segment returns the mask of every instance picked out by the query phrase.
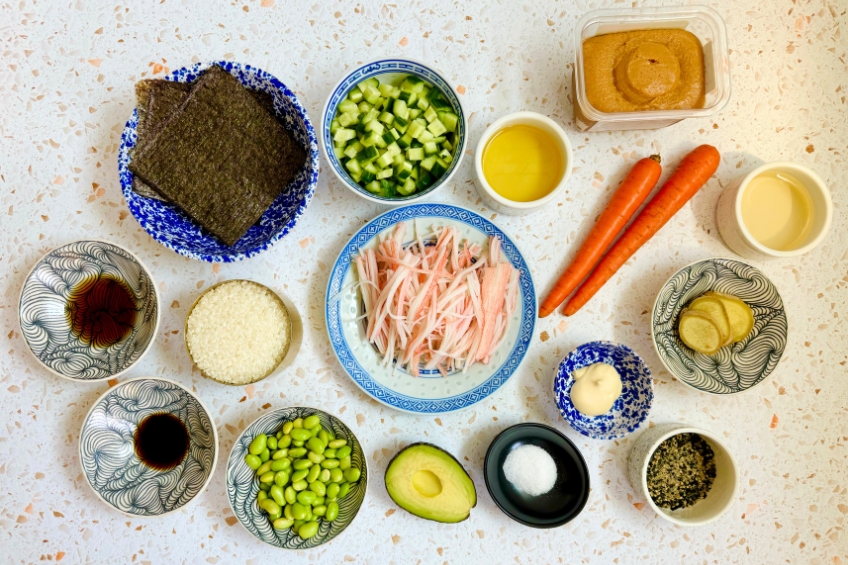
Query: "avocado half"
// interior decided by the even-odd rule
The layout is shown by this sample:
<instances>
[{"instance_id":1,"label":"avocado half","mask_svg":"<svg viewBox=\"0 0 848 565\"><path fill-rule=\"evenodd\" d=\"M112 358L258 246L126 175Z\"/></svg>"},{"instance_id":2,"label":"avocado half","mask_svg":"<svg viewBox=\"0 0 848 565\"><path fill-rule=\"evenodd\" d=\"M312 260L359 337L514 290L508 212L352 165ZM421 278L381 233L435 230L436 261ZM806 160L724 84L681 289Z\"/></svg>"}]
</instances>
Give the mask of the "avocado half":
<instances>
[{"instance_id":1,"label":"avocado half","mask_svg":"<svg viewBox=\"0 0 848 565\"><path fill-rule=\"evenodd\" d=\"M443 523L453 523L460 522L468 518L477 501L476 489L473 481L457 459L447 452L436 446L428 443L415 443L398 452L389 464L385 476L385 485L390 496L397 505L418 517Z\"/></svg>"}]
</instances>

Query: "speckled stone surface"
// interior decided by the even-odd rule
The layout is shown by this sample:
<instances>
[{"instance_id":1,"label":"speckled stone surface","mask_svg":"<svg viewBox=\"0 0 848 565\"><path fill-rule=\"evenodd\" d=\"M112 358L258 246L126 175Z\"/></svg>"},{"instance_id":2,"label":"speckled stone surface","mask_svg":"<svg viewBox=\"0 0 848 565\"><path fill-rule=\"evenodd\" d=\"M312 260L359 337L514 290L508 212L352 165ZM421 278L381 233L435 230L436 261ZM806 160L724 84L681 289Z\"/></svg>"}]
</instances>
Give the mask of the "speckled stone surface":
<instances>
[{"instance_id":1,"label":"speckled stone surface","mask_svg":"<svg viewBox=\"0 0 848 565\"><path fill-rule=\"evenodd\" d=\"M0 1L0 414L0 562L262 564L272 559L289 563L742 563L848 565L848 199L844 185L848 159L848 6L841 0L709 1L727 21L734 89L730 104L716 118L684 122L659 131L577 133L571 115L570 69L574 22L603 3L590 1L372 3L259 1L122 3L73 0L62 1ZM291 85L316 122L331 86L353 64L394 53L421 59L444 71L470 112L470 152L488 122L513 110L538 110L563 124L574 146L574 171L567 193L554 205L532 216L493 218L514 237L531 264L540 294L547 290L632 162L658 150L670 165L698 143L716 144L724 158L716 176L576 317L542 319L526 363L494 398L451 416L416 418L368 401L338 367L326 339L322 306L329 265L352 232L379 212L324 173L307 214L291 234L262 255L238 264L212 265L184 259L153 241L129 215L118 186L116 156L120 132L133 107L133 83L200 60L233 59L257 65ZM242 428L270 407L311 404L340 416L363 441L372 473L366 500L352 527L330 544L298 555L262 545L237 524L225 498L223 465L219 466L208 489L188 509L157 519L130 519L102 505L85 483L77 455L79 428L87 409L110 385L69 382L50 375L27 352L15 314L21 282L38 257L56 246L83 237L101 237L128 247L151 268L163 300L162 324L153 349L125 378L147 375L168 377L194 389L211 410L225 455ZM718 398L693 391L664 372L650 342L649 313L657 290L679 267L707 256L732 256L719 239L712 210L724 186L758 165L771 160L795 160L814 168L833 190L834 227L824 246L799 259L754 264L776 283L786 303L791 335L782 363L765 384L744 395ZM721 521L698 530L676 527L656 517L626 479L627 456L635 437L609 442L587 439L567 427L552 400L552 372L563 355L579 344L601 338L630 345L653 369L656 396L649 422L680 421L715 432L726 440L740 462L742 483L735 506ZM304 315L305 339L298 359L284 373L255 385L234 389L204 379L190 365L182 335L186 310L204 287L229 278L252 278L290 295ZM585 511L573 522L549 532L525 528L501 514L485 491L481 467L487 445L505 426L536 420L562 429L581 449L592 473L593 489ZM465 463L478 487L479 501L467 522L448 526L417 519L393 505L379 479L397 448L417 440L438 443ZM467 155L451 186L438 197L495 216L481 204L472 184L472 159Z\"/></svg>"}]
</instances>

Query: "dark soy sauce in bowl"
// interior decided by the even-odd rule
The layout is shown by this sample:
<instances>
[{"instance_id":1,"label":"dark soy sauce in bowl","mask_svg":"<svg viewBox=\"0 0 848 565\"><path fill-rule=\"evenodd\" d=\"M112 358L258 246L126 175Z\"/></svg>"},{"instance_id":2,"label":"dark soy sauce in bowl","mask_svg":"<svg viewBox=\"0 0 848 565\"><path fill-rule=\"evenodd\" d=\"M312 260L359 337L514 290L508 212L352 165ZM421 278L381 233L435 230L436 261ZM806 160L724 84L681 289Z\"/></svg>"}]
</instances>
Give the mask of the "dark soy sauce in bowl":
<instances>
[{"instance_id":1,"label":"dark soy sauce in bowl","mask_svg":"<svg viewBox=\"0 0 848 565\"><path fill-rule=\"evenodd\" d=\"M177 466L186 456L189 446L189 436L185 426L175 415L165 413L151 415L142 420L134 435L135 452L142 462L150 468L161 471L167 471Z\"/></svg>"},{"instance_id":2,"label":"dark soy sauce in bowl","mask_svg":"<svg viewBox=\"0 0 848 565\"><path fill-rule=\"evenodd\" d=\"M66 308L66 314L72 333L85 344L100 348L106 348L122 341L131 335L135 323L138 310L133 294L125 282L109 275L94 275L84 279L71 290Z\"/></svg>"}]
</instances>

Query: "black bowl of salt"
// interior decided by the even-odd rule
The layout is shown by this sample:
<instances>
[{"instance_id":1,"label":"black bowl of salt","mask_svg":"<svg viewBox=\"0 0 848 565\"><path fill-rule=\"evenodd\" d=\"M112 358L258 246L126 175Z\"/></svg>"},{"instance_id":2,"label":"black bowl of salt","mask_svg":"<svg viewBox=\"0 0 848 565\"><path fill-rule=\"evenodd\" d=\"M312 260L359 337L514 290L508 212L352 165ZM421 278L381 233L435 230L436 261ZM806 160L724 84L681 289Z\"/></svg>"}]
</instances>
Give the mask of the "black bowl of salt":
<instances>
[{"instance_id":1,"label":"black bowl of salt","mask_svg":"<svg viewBox=\"0 0 848 565\"><path fill-rule=\"evenodd\" d=\"M515 520L527 526L539 528L551 528L560 526L570 521L580 513L586 504L590 489L589 473L586 463L577 447L565 436L553 428L537 423L527 423L513 426L500 433L492 442L487 452L484 465L484 472L487 489L495 502L502 511Z\"/></svg>"}]
</instances>

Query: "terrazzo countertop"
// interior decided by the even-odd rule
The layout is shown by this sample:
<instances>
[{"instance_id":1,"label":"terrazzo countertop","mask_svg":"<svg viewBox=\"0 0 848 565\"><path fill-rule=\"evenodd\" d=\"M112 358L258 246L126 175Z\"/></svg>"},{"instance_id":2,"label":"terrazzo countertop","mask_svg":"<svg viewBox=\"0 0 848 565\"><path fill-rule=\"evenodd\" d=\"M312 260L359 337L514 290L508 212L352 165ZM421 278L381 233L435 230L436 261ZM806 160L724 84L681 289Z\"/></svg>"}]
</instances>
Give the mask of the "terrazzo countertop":
<instances>
[{"instance_id":1,"label":"terrazzo countertop","mask_svg":"<svg viewBox=\"0 0 848 565\"><path fill-rule=\"evenodd\" d=\"M261 564L284 559L286 563L782 563L848 565L848 197L844 186L848 155L848 5L842 0L709 1L726 20L731 50L733 94L729 105L714 118L688 121L657 131L578 133L571 115L570 67L575 23L584 13L606 3L594 1L357 3L267 0L126 2L16 0L0 3L0 385L0 562ZM322 309L328 272L345 239L382 209L350 194L324 167L314 201L293 232L262 255L237 264L208 264L186 259L155 243L130 216L118 186L116 156L120 133L134 105L133 83L200 60L234 59L264 68L293 88L316 122L330 88L353 64L395 53L433 63L454 84L470 114L470 154L487 124L510 111L533 110L549 116L563 125L574 146L574 171L566 195L545 210L522 218L499 216L483 206L473 187L473 158L467 154L452 184L437 197L490 216L515 238L531 265L540 295L546 292L631 164L656 151L671 165L698 143L720 147L724 159L715 177L576 317L543 319L524 365L495 396L463 412L437 417L415 417L385 407L365 397L339 367L326 339ZM81 384L50 376L29 354L18 327L17 304L22 280L38 258L52 248L79 238L104 238L131 249L153 270L164 312L153 349L125 378L156 374L191 387L210 408L219 430L222 459L208 488L190 508L158 519L130 519L107 508L85 484L77 454L79 428L86 411L110 384ZM718 237L713 211L722 189L763 162L792 159L815 169L831 188L836 213L828 240L811 254L795 259L754 264L775 281L788 310L790 337L782 362L766 384L745 395L720 397L697 393L664 372L650 340L649 311L660 285L681 266L709 256L733 256ZM681 420L724 437L740 462L742 483L733 507L723 519L706 527L685 529L660 520L626 481L626 463L634 439L595 441L576 434L560 417L551 396L552 371L560 359L578 344L597 339L612 339L636 349L654 372L656 396L649 424ZM225 497L223 460L238 433L263 411L288 405L315 405L342 417L364 443L372 473L365 504L344 535L319 549L298 553L277 551L258 542L236 522ZM305 342L294 364L281 374L251 387L230 388L205 379L190 365L181 334L187 309L204 288L230 278L252 278L290 295L305 318ZM485 490L481 467L488 443L508 425L532 420L556 426L578 444L590 468L593 487L586 509L573 522L554 530L532 530L512 521L497 508ZM468 521L444 526L413 517L391 502L380 480L390 457L402 446L417 440L433 441L457 456L471 472L480 498Z\"/></svg>"}]
</instances>

